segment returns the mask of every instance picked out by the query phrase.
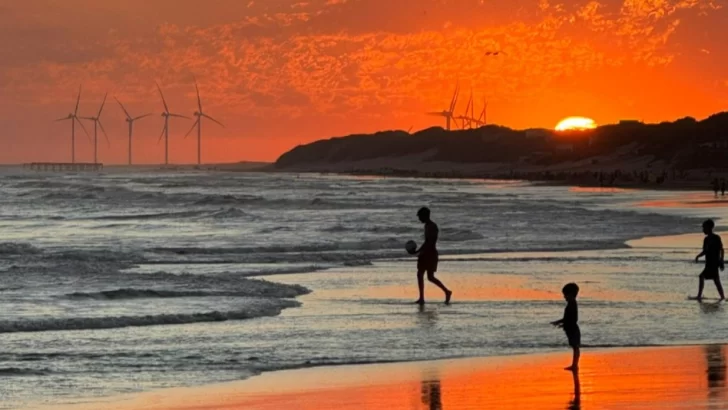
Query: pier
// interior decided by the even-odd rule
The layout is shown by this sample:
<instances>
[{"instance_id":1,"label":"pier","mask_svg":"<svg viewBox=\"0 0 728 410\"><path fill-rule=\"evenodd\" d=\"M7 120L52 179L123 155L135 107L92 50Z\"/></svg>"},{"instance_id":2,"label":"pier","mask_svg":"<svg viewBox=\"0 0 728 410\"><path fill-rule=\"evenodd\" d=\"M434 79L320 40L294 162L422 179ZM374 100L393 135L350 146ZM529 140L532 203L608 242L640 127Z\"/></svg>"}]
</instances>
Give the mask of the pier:
<instances>
[{"instance_id":1,"label":"pier","mask_svg":"<svg viewBox=\"0 0 728 410\"><path fill-rule=\"evenodd\" d=\"M103 163L50 163L42 162L44 163L35 162L33 163L28 163L23 165L23 169L28 169L36 171L51 172L80 172L99 171L103 169Z\"/></svg>"}]
</instances>

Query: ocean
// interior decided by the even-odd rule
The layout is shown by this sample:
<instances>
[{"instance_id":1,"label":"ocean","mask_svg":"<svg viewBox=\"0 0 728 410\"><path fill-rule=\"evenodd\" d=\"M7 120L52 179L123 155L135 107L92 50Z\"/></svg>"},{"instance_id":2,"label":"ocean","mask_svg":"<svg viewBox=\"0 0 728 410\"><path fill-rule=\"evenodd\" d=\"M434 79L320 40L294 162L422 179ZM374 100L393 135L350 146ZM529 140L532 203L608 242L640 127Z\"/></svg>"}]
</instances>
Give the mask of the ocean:
<instances>
[{"instance_id":1,"label":"ocean","mask_svg":"<svg viewBox=\"0 0 728 410\"><path fill-rule=\"evenodd\" d=\"M101 174L41 174L6 166L0 174L0 408L28 408L49 403L74 403L124 393L246 379L267 371L313 366L534 353L568 349L563 333L547 324L563 315L562 285L573 280L580 285L580 321L586 353L593 347L646 346L724 342L728 329L722 304L688 302L685 297L696 292L699 267L693 260L701 245L700 222L707 217L718 218L719 234L726 203L708 193L577 188L533 185L519 181L409 179L323 175L110 169ZM440 279L455 291L452 306L444 306L440 291L427 284L427 305L422 309L411 303L417 298L414 260L403 251L406 240L421 242L423 229L415 215L420 206L429 206L440 229ZM708 282L706 294L715 298L715 287Z\"/></svg>"}]
</instances>

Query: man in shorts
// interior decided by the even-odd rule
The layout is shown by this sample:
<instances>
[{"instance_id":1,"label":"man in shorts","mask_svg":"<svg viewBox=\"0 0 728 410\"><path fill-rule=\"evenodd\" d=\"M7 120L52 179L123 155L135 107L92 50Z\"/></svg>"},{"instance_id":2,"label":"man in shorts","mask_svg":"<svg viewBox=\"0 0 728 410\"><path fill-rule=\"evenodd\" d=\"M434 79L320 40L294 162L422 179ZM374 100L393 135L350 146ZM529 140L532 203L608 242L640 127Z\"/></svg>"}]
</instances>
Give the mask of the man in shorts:
<instances>
[{"instance_id":1,"label":"man in shorts","mask_svg":"<svg viewBox=\"0 0 728 410\"><path fill-rule=\"evenodd\" d=\"M439 287L445 294L445 303L449 304L453 293L439 280L435 276L438 265L439 257L436 245L439 233L439 227L430 218L430 210L424 206L418 211L417 215L419 219L425 226L425 240L421 247L414 253L418 255L417 268L417 275L419 291L419 298L416 303L422 305L425 303L424 294L424 275L427 274L427 279L432 283Z\"/></svg>"},{"instance_id":2,"label":"man in shorts","mask_svg":"<svg viewBox=\"0 0 728 410\"><path fill-rule=\"evenodd\" d=\"M699 277L699 292L695 299L701 301L703 296L704 284L706 279L713 280L717 288L721 301L725 299L724 293L719 276L719 271L724 270L724 250L720 236L715 234L713 231L715 225L713 221L709 219L702 224L702 228L705 235L703 250L694 260L698 263L700 257L705 256L705 267Z\"/></svg>"}]
</instances>

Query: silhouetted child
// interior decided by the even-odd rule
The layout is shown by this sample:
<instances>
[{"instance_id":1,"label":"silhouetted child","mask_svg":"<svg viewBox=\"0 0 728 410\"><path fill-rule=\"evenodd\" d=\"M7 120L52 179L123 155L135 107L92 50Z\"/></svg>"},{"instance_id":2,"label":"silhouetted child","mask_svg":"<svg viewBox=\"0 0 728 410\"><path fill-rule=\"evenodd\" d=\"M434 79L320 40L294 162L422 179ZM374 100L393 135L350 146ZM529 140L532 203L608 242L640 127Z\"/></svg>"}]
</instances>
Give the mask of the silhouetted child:
<instances>
[{"instance_id":1,"label":"silhouetted child","mask_svg":"<svg viewBox=\"0 0 728 410\"><path fill-rule=\"evenodd\" d=\"M577 371L579 365L581 337L580 329L578 325L578 308L576 299L579 291L578 285L574 283L569 283L563 287L562 292L567 303L563 318L557 321L551 322L552 325L563 328L567 336L569 345L573 350L573 357L571 366L564 369L566 370Z\"/></svg>"},{"instance_id":2,"label":"silhouetted child","mask_svg":"<svg viewBox=\"0 0 728 410\"><path fill-rule=\"evenodd\" d=\"M699 277L699 289L697 297L694 299L702 300L705 279L712 279L716 286L721 300L725 299L724 293L719 276L719 271L724 270L724 250L720 236L716 235L713 231L715 225L713 221L709 219L702 223L702 228L705 235L703 246L703 251L694 259L698 263L700 257L705 256L705 267Z\"/></svg>"}]
</instances>

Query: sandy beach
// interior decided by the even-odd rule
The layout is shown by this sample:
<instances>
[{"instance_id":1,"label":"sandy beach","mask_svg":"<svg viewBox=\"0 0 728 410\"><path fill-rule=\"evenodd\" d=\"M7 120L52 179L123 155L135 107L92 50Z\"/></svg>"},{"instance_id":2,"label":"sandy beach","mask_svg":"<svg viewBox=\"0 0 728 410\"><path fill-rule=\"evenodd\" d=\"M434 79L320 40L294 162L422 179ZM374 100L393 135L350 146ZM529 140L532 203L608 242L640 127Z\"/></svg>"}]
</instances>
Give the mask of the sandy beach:
<instances>
[{"instance_id":1,"label":"sandy beach","mask_svg":"<svg viewBox=\"0 0 728 410\"><path fill-rule=\"evenodd\" d=\"M43 408L76 410L97 409L193 410L224 409L230 410L315 409L370 409L374 410L413 409L423 410L526 409L728 409L726 387L726 347L721 345L679 347L585 350L579 375L562 370L563 365L568 364L569 354L563 353L491 358L471 358L436 361L312 368L269 373L241 382L183 389L172 389L107 399L101 402Z\"/></svg>"}]
</instances>

